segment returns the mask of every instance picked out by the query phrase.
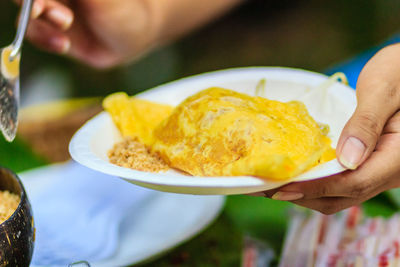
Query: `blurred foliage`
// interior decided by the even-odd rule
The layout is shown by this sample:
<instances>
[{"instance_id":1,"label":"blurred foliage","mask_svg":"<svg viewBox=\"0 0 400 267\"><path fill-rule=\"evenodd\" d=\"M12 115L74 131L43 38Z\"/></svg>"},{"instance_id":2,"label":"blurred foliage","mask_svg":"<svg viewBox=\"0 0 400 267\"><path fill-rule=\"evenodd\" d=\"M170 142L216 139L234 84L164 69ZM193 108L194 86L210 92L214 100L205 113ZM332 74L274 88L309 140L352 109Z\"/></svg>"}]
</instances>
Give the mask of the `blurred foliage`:
<instances>
[{"instance_id":1,"label":"blurred foliage","mask_svg":"<svg viewBox=\"0 0 400 267\"><path fill-rule=\"evenodd\" d=\"M214 224L213 224L203 233L196 237L192 240L180 246L171 253L166 255L155 261L150 261L139 266L155 266L159 267L176 266L187 267L198 266L222 266L220 267L240 266L241 258L241 252L243 244L243 236L241 231L232 225L232 221L228 218L226 213L223 213Z\"/></svg>"},{"instance_id":2,"label":"blurred foliage","mask_svg":"<svg viewBox=\"0 0 400 267\"><path fill-rule=\"evenodd\" d=\"M389 217L398 211L398 206L390 202L390 199L387 192L383 193L382 193L368 201L364 202L362 206L363 210L367 216L372 217L381 216L385 217ZM400 195L397 196L400 197Z\"/></svg>"},{"instance_id":3,"label":"blurred foliage","mask_svg":"<svg viewBox=\"0 0 400 267\"><path fill-rule=\"evenodd\" d=\"M397 189L393 189L386 192L388 199L391 203L397 210L400 209L400 188L395 188Z\"/></svg>"},{"instance_id":4,"label":"blurred foliage","mask_svg":"<svg viewBox=\"0 0 400 267\"><path fill-rule=\"evenodd\" d=\"M27 146L24 142L17 138L13 143L9 143L0 135L0 160L1 166L6 167L16 172L20 172L29 169L41 166L47 163L46 161L34 153L29 146Z\"/></svg>"},{"instance_id":5,"label":"blurred foliage","mask_svg":"<svg viewBox=\"0 0 400 267\"><path fill-rule=\"evenodd\" d=\"M239 195L235 196L228 196L227 203L225 209L226 214L230 218L234 225L244 233L264 240L270 244L278 253L282 244L282 240L285 234L287 224L289 215L289 208L293 206L290 202L276 201L267 198Z\"/></svg>"}]
</instances>

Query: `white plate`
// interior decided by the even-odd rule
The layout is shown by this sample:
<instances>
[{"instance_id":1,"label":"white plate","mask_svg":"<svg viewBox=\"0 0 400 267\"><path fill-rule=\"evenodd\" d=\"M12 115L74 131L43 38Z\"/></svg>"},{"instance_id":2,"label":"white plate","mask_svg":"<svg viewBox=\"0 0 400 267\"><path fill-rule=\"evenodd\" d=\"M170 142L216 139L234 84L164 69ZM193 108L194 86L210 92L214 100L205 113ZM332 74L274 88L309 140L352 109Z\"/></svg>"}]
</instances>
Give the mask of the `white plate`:
<instances>
[{"instance_id":1,"label":"white plate","mask_svg":"<svg viewBox=\"0 0 400 267\"><path fill-rule=\"evenodd\" d=\"M267 79L266 98L284 101L300 99L305 103L310 113L316 121L328 124L330 128L330 136L335 148L342 129L356 107L356 99L354 91L349 87L339 83L335 83L326 91L310 90L326 80L328 76L298 69L263 67L243 68L212 72L183 79L153 88L138 95L141 98L167 104L176 105L189 96L208 87L218 86L253 95L257 84L262 79ZM122 178L132 183L157 190L177 193L223 195L249 193L272 189L293 181L304 181L328 176L344 170L336 159L316 167L290 180L280 181L265 180L249 176L223 177L196 177L183 175L176 171L171 170L165 173L154 173L137 171L117 166L108 162L107 153L115 143L121 140L120 134L107 113L103 112L86 123L72 138L69 148L72 158L81 164L98 171Z\"/></svg>"},{"instance_id":2,"label":"white plate","mask_svg":"<svg viewBox=\"0 0 400 267\"><path fill-rule=\"evenodd\" d=\"M116 253L113 257L97 262L90 262L91 266L97 267L124 266L135 264L156 256L169 250L192 237L208 226L217 216L220 212L224 203L224 197L220 196L196 196L156 192L151 199L141 206L127 213L127 217L123 221L120 228L120 242ZM29 196L40 194L41 190L45 190L51 184L55 176L65 168L61 165L52 165L21 173L19 175Z\"/></svg>"}]
</instances>

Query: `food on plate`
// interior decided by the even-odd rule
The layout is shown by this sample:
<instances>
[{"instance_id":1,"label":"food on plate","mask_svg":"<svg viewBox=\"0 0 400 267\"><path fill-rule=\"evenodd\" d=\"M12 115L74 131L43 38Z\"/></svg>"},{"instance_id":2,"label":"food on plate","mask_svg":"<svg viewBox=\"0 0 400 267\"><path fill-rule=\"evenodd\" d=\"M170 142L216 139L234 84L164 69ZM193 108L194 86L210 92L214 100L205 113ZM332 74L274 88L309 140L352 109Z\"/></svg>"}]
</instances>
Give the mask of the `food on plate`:
<instances>
[{"instance_id":1,"label":"food on plate","mask_svg":"<svg viewBox=\"0 0 400 267\"><path fill-rule=\"evenodd\" d=\"M8 191L0 191L0 224L7 220L15 211L17 208L20 202L20 197L17 195Z\"/></svg>"},{"instance_id":2,"label":"food on plate","mask_svg":"<svg viewBox=\"0 0 400 267\"><path fill-rule=\"evenodd\" d=\"M164 161L158 154L153 152L136 138L129 137L125 137L123 141L116 144L114 146L109 152L108 155L110 162L119 166L133 169L142 171L155 172L164 171L169 169L168 165Z\"/></svg>"},{"instance_id":3,"label":"food on plate","mask_svg":"<svg viewBox=\"0 0 400 267\"><path fill-rule=\"evenodd\" d=\"M331 141L326 135L327 131L322 129L308 113L304 104L298 101L292 101L285 103L260 97L254 97L222 88L214 87L202 91L186 99L174 109L169 106L133 98L121 93L112 95L105 99L104 105L123 135L135 138L161 157L170 167L198 176L234 176L249 175L273 179L287 179L295 176L321 163L326 162L335 158L335 151L331 147Z\"/></svg>"},{"instance_id":4,"label":"food on plate","mask_svg":"<svg viewBox=\"0 0 400 267\"><path fill-rule=\"evenodd\" d=\"M220 88L209 88L190 97L177 106L169 117L160 124L154 131L155 142L152 147L170 166L184 171L193 175L206 176L226 176L251 175L274 179L286 179L297 175L321 162L334 158L334 152L330 145L330 139L323 134L319 126L308 113L305 105L297 101L293 101L286 103L266 99L262 97L255 97Z\"/></svg>"},{"instance_id":5,"label":"food on plate","mask_svg":"<svg viewBox=\"0 0 400 267\"><path fill-rule=\"evenodd\" d=\"M114 122L121 132L122 135L136 138L141 142L148 146L151 146L153 142L153 129L172 112L173 107L169 105L160 104L133 97L128 97L127 93L119 93L115 93L105 98L103 104L104 109L112 116Z\"/></svg>"}]
</instances>

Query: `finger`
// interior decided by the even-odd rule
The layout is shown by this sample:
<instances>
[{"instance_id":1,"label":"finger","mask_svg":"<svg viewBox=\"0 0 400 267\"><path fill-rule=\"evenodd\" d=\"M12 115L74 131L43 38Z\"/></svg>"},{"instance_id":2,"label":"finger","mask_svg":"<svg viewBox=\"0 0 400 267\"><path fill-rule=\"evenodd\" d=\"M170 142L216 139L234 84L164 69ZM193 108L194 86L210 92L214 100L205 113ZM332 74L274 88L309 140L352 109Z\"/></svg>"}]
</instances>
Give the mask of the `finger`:
<instances>
[{"instance_id":1,"label":"finger","mask_svg":"<svg viewBox=\"0 0 400 267\"><path fill-rule=\"evenodd\" d=\"M66 6L66 5L55 0L35 0L32 7L31 19L43 18L56 27L64 31L70 28L73 22L74 15L71 9ZM17 4L21 5L22 0L14 0Z\"/></svg>"},{"instance_id":2,"label":"finger","mask_svg":"<svg viewBox=\"0 0 400 267\"><path fill-rule=\"evenodd\" d=\"M390 62L400 62L400 46L393 46L382 50L377 54L367 63L359 77L357 84L357 95L358 105L353 115L348 122L342 132L337 148L337 155L341 164L350 169L355 169L368 158L374 149L378 139L386 122L400 107L400 93L398 89L400 84L398 72L400 68L396 69Z\"/></svg>"},{"instance_id":3,"label":"finger","mask_svg":"<svg viewBox=\"0 0 400 267\"><path fill-rule=\"evenodd\" d=\"M389 134L400 133L400 111L399 111L394 114L396 115L393 115L385 126L383 132L383 134Z\"/></svg>"},{"instance_id":4,"label":"finger","mask_svg":"<svg viewBox=\"0 0 400 267\"><path fill-rule=\"evenodd\" d=\"M27 38L33 43L40 48L48 51L57 53L64 54L68 52L71 44L69 38L63 33L53 27L47 23L41 20L32 20L29 24L27 32Z\"/></svg>"},{"instance_id":5,"label":"finger","mask_svg":"<svg viewBox=\"0 0 400 267\"><path fill-rule=\"evenodd\" d=\"M311 209L316 210L324 214L328 215L333 214L353 206L359 205L365 201L375 196L381 192L380 190L376 190L361 198L336 197L327 197L315 199L305 199L294 201L292 201L294 204Z\"/></svg>"},{"instance_id":6,"label":"finger","mask_svg":"<svg viewBox=\"0 0 400 267\"><path fill-rule=\"evenodd\" d=\"M83 23L74 24L68 32L68 36L70 37L72 46L68 54L72 57L84 62L92 67L101 69L108 68L115 66L120 62L122 62L124 55L112 52L109 47L105 46L102 42L99 42L97 38L92 33L88 32L86 28L82 27Z\"/></svg>"},{"instance_id":7,"label":"finger","mask_svg":"<svg viewBox=\"0 0 400 267\"><path fill-rule=\"evenodd\" d=\"M42 13L44 11L45 5L45 0L35 0L32 7L31 18L34 19L38 18Z\"/></svg>"},{"instance_id":8,"label":"finger","mask_svg":"<svg viewBox=\"0 0 400 267\"><path fill-rule=\"evenodd\" d=\"M354 206L358 205L363 202L355 199L342 197L337 197L339 198L324 198L312 200L307 200L293 201L294 204L307 208L318 211L326 215L330 215L351 207Z\"/></svg>"},{"instance_id":9,"label":"finger","mask_svg":"<svg viewBox=\"0 0 400 267\"><path fill-rule=\"evenodd\" d=\"M365 191L366 189L360 187L366 185L362 181L368 177L361 176L357 176L353 179L349 170L343 173L336 175L310 181L300 182L293 183L282 187L270 197L273 199L278 200L292 201L302 199L308 200L312 199L316 199L324 197L349 197L353 196L357 192Z\"/></svg>"},{"instance_id":10,"label":"finger","mask_svg":"<svg viewBox=\"0 0 400 267\"><path fill-rule=\"evenodd\" d=\"M43 18L59 29L63 30L64 31L68 29L69 29L73 22L74 16L74 15L71 9L57 1L51 0L47 0L45 9L43 12Z\"/></svg>"},{"instance_id":11,"label":"finger","mask_svg":"<svg viewBox=\"0 0 400 267\"><path fill-rule=\"evenodd\" d=\"M354 199L342 197L333 197L331 198L324 198L309 200L303 200L293 201L294 204L307 208L318 211L324 214L328 215L333 214L342 210L358 204L360 203Z\"/></svg>"},{"instance_id":12,"label":"finger","mask_svg":"<svg viewBox=\"0 0 400 267\"><path fill-rule=\"evenodd\" d=\"M47 0L35 0L32 5L31 18L34 19L38 18L43 12L43 11L45 7L45 1ZM14 0L15 3L21 6L22 0Z\"/></svg>"}]
</instances>

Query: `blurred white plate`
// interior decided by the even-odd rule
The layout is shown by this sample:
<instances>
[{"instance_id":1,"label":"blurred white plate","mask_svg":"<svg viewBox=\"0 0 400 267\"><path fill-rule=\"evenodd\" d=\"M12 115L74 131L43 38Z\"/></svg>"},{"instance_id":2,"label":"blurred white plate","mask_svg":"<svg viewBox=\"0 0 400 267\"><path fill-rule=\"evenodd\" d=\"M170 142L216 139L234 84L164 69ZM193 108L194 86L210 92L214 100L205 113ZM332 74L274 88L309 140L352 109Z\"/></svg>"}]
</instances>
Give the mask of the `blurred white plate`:
<instances>
[{"instance_id":1,"label":"blurred white plate","mask_svg":"<svg viewBox=\"0 0 400 267\"><path fill-rule=\"evenodd\" d=\"M312 72L297 69L266 67L254 67L223 70L190 77L162 85L137 95L141 98L167 104L176 105L189 96L208 87L219 86L254 96L256 84L262 79L266 79L265 97L276 100L285 101L300 99L305 103L310 113L316 121L330 125L330 136L335 147L344 126L356 107L356 99L354 91L349 87L337 82L326 90L311 90L327 80L327 76ZM121 136L108 114L103 112L86 123L72 138L69 148L72 158L81 164L98 171L122 178L132 183L157 190L176 193L221 195L249 193L272 189L293 181L304 181L324 177L338 173L344 170L336 159L316 167L290 180L280 181L265 180L250 176L222 177L201 177L187 176L173 170L163 173L157 173L143 172L117 166L108 162L107 153L115 143L121 140Z\"/></svg>"},{"instance_id":2,"label":"blurred white plate","mask_svg":"<svg viewBox=\"0 0 400 267\"><path fill-rule=\"evenodd\" d=\"M113 257L97 262L90 262L91 266L95 267L126 266L138 263L149 259L169 250L192 237L208 226L219 215L224 203L224 197L220 196L196 196L155 192L151 199L139 207L135 206L134 210L128 212L120 227L119 245L116 253ZM55 177L64 169L63 164L56 164L20 173L19 175L29 196L37 195L50 186Z\"/></svg>"}]
</instances>

